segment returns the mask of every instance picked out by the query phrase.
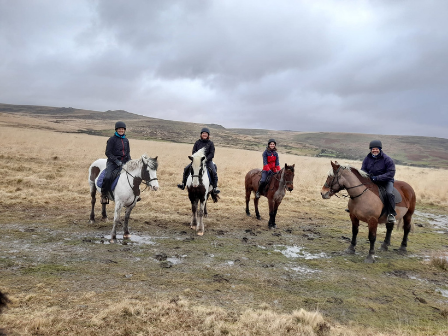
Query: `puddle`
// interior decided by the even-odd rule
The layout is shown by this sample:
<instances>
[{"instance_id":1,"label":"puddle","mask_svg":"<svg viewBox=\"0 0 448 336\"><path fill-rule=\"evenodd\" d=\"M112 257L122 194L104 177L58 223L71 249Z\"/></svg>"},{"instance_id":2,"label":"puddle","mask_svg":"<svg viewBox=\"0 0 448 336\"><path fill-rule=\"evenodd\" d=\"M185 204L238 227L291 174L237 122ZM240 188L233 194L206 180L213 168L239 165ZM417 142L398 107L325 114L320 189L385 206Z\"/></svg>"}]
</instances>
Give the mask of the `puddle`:
<instances>
[{"instance_id":1,"label":"puddle","mask_svg":"<svg viewBox=\"0 0 448 336\"><path fill-rule=\"evenodd\" d=\"M437 229L437 231L435 232L442 233L448 233L448 216L446 215L437 215L429 213L427 213L419 211L415 211L414 213L415 219L423 220L430 224L433 228Z\"/></svg>"},{"instance_id":2,"label":"puddle","mask_svg":"<svg viewBox=\"0 0 448 336\"><path fill-rule=\"evenodd\" d=\"M233 266L234 265L234 261L227 261L227 263L229 266Z\"/></svg>"},{"instance_id":3,"label":"puddle","mask_svg":"<svg viewBox=\"0 0 448 336\"><path fill-rule=\"evenodd\" d=\"M444 297L448 298L448 290L446 290L438 288L438 289L435 290L437 291Z\"/></svg>"},{"instance_id":4,"label":"puddle","mask_svg":"<svg viewBox=\"0 0 448 336\"><path fill-rule=\"evenodd\" d=\"M285 248L281 250L277 249L273 250L276 252L280 252L281 253L288 258L298 258L311 259L328 258L328 256L323 252L317 254L313 254L305 251L303 251L303 247L297 246L289 246L277 245L274 247L281 247Z\"/></svg>"},{"instance_id":5,"label":"puddle","mask_svg":"<svg viewBox=\"0 0 448 336\"><path fill-rule=\"evenodd\" d=\"M289 268L285 267L286 270L292 270L298 273L305 274L310 274L320 272L319 270L314 270L306 267L298 266L297 267L293 267Z\"/></svg>"},{"instance_id":6,"label":"puddle","mask_svg":"<svg viewBox=\"0 0 448 336\"><path fill-rule=\"evenodd\" d=\"M128 244L142 244L155 245L157 244L155 240L158 239L166 239L169 237L156 237L141 235L132 234L130 238L128 239L123 239L123 236L121 236L117 235L117 243L121 245L124 241ZM106 235L100 239L104 242L98 241L96 242L98 243L110 244L111 235Z\"/></svg>"},{"instance_id":7,"label":"puddle","mask_svg":"<svg viewBox=\"0 0 448 336\"><path fill-rule=\"evenodd\" d=\"M169 257L166 259L169 263L170 262L175 265L182 263L182 259L177 257Z\"/></svg>"}]
</instances>

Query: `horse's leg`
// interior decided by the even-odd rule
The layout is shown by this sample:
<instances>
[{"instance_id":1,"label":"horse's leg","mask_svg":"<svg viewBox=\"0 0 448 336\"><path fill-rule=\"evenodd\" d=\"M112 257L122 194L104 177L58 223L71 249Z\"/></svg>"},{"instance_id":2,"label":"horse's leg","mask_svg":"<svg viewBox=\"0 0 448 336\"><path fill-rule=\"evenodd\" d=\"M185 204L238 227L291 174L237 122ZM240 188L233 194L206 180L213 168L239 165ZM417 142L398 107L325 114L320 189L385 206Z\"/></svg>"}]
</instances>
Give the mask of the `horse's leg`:
<instances>
[{"instance_id":1,"label":"horse's leg","mask_svg":"<svg viewBox=\"0 0 448 336\"><path fill-rule=\"evenodd\" d=\"M90 193L91 197L91 211L89 223L91 224L95 222L95 218L94 209L96 201L96 186L91 187Z\"/></svg>"},{"instance_id":2,"label":"horse's leg","mask_svg":"<svg viewBox=\"0 0 448 336\"><path fill-rule=\"evenodd\" d=\"M385 251L389 250L388 249L388 246L390 246L391 235L394 227L394 223L386 223L386 228L387 230L385 239L381 246L380 250Z\"/></svg>"},{"instance_id":3,"label":"horse's leg","mask_svg":"<svg viewBox=\"0 0 448 336\"><path fill-rule=\"evenodd\" d=\"M270 213L270 218L271 224L270 228L274 229L276 228L276 224L275 222L278 208L280 204L280 203L275 202L273 211L272 212L272 221L271 219L271 215Z\"/></svg>"},{"instance_id":4,"label":"horse's leg","mask_svg":"<svg viewBox=\"0 0 448 336\"><path fill-rule=\"evenodd\" d=\"M207 218L208 214L207 209L207 202L204 207L204 215L203 213L204 218Z\"/></svg>"},{"instance_id":5,"label":"horse's leg","mask_svg":"<svg viewBox=\"0 0 448 336\"><path fill-rule=\"evenodd\" d=\"M357 237L359 229L359 219L350 213L350 217L352 224L352 238L350 246L347 248L345 252L349 254L355 254L355 247L357 243Z\"/></svg>"},{"instance_id":6,"label":"horse's leg","mask_svg":"<svg viewBox=\"0 0 448 336\"><path fill-rule=\"evenodd\" d=\"M374 263L375 261L374 255L375 253L374 245L375 245L378 222L378 220L376 219L370 219L368 222L369 231L369 235L368 235L370 243L370 248L369 253L365 260L366 263Z\"/></svg>"},{"instance_id":7,"label":"horse's leg","mask_svg":"<svg viewBox=\"0 0 448 336\"><path fill-rule=\"evenodd\" d=\"M201 200L199 209L198 210L198 221L196 230L198 235L202 236L203 235L205 230L204 227L203 219L204 213L204 209L206 205L206 200L204 201Z\"/></svg>"},{"instance_id":8,"label":"horse's leg","mask_svg":"<svg viewBox=\"0 0 448 336\"><path fill-rule=\"evenodd\" d=\"M248 189L246 186L246 212L247 216L250 216L249 205L251 193L252 192L249 187Z\"/></svg>"},{"instance_id":9,"label":"horse's leg","mask_svg":"<svg viewBox=\"0 0 448 336\"><path fill-rule=\"evenodd\" d=\"M269 218L268 227L271 229L275 229L275 204L274 200L272 200L268 198L269 210Z\"/></svg>"},{"instance_id":10,"label":"horse's leg","mask_svg":"<svg viewBox=\"0 0 448 336\"><path fill-rule=\"evenodd\" d=\"M408 209L408 211L403 217L403 225L404 233L401 245L399 249L399 252L403 253L407 253L407 245L408 235L411 229L411 221L413 213L411 213Z\"/></svg>"},{"instance_id":11,"label":"horse's leg","mask_svg":"<svg viewBox=\"0 0 448 336\"><path fill-rule=\"evenodd\" d=\"M191 229L195 229L194 228L197 224L197 213L198 199L194 199L196 200L191 201L192 209L192 220L190 226Z\"/></svg>"},{"instance_id":12,"label":"horse's leg","mask_svg":"<svg viewBox=\"0 0 448 336\"><path fill-rule=\"evenodd\" d=\"M123 232L123 238L126 239L130 238L130 235L128 227L128 223L130 216L131 212L135 206L136 202L136 199L133 204L126 209L124 222L123 225L124 234Z\"/></svg>"},{"instance_id":13,"label":"horse's leg","mask_svg":"<svg viewBox=\"0 0 448 336\"><path fill-rule=\"evenodd\" d=\"M117 224L120 224L120 214L122 207L123 206L121 202L116 200L115 203L115 209L114 216L113 227L111 233L111 242L116 242L116 228Z\"/></svg>"},{"instance_id":14,"label":"horse's leg","mask_svg":"<svg viewBox=\"0 0 448 336\"><path fill-rule=\"evenodd\" d=\"M254 198L254 203L256 218L259 220L261 220L261 217L258 209L259 199L260 198Z\"/></svg>"}]
</instances>

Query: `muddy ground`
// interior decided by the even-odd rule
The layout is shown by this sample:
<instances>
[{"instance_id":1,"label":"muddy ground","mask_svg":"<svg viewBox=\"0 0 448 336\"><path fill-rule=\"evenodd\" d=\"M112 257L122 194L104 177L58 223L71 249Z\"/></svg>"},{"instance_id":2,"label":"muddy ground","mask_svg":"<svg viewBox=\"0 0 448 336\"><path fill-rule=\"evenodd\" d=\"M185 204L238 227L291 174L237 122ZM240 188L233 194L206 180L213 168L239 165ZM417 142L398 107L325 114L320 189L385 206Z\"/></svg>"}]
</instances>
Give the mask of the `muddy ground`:
<instances>
[{"instance_id":1,"label":"muddy ground","mask_svg":"<svg viewBox=\"0 0 448 336\"><path fill-rule=\"evenodd\" d=\"M1 288L14 298L14 304L7 314L20 316L25 308L36 309L53 306L87 313L100 310L104 301L146 297L175 300L181 298L207 306L217 306L236 312L265 305L278 312L290 312L295 309L319 310L328 320L347 325L354 324L387 331L397 329L429 334L448 330L448 272L431 264L430 259L434 251L448 251L448 228L447 217L436 209L420 209L414 221L416 230L410 235L407 255L398 254L394 249L399 247L403 230L393 232L391 249L387 252L377 251L377 263L370 265L363 262L369 248L366 225L361 226L356 255L347 255L343 252L349 244L351 226L342 211L330 219L314 214L305 214L295 217L278 217L278 230L267 230L267 219L258 220L246 216L243 208L240 216L217 214L210 203L205 235L199 238L189 227L189 213L179 213L178 220L168 219L162 214L143 214L136 209L130 220L132 239L110 244L108 238L112 222L101 222L98 213L96 224L88 224L88 207L82 215L77 211L56 211L28 208L3 207L0 222L0 252ZM383 226L378 233L378 242L383 241L385 231Z\"/></svg>"}]
</instances>

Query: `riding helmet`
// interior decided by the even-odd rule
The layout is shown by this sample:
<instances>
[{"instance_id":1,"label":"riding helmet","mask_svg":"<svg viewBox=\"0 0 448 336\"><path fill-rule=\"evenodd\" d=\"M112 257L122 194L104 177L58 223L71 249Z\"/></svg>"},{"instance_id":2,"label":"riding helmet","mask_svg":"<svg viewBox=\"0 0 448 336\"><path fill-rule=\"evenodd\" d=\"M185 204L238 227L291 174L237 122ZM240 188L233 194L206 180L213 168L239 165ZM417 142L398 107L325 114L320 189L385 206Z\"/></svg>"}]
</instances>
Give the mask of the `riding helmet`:
<instances>
[{"instance_id":1,"label":"riding helmet","mask_svg":"<svg viewBox=\"0 0 448 336\"><path fill-rule=\"evenodd\" d=\"M210 136L210 130L207 128L205 127L201 129L201 134L204 132L208 133Z\"/></svg>"},{"instance_id":2,"label":"riding helmet","mask_svg":"<svg viewBox=\"0 0 448 336\"><path fill-rule=\"evenodd\" d=\"M369 145L369 149L375 148L379 148L381 151L382 147L382 142L379 140L375 140L371 141Z\"/></svg>"},{"instance_id":3,"label":"riding helmet","mask_svg":"<svg viewBox=\"0 0 448 336\"><path fill-rule=\"evenodd\" d=\"M117 130L119 128L124 128L126 131L126 125L125 123L121 121L117 121L115 124L115 130Z\"/></svg>"},{"instance_id":4,"label":"riding helmet","mask_svg":"<svg viewBox=\"0 0 448 336\"><path fill-rule=\"evenodd\" d=\"M270 143L273 142L274 142L275 146L276 144L276 143L275 139L269 139L268 142L268 147Z\"/></svg>"}]
</instances>

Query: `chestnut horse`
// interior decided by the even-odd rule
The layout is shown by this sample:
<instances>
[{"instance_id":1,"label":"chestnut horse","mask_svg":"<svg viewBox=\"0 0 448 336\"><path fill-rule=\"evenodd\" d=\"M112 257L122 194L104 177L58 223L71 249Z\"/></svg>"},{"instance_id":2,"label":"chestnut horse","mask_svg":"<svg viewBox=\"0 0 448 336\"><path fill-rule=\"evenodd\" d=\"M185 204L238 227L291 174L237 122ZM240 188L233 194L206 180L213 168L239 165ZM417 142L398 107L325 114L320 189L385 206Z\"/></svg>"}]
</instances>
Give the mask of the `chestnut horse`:
<instances>
[{"instance_id":1,"label":"chestnut horse","mask_svg":"<svg viewBox=\"0 0 448 336\"><path fill-rule=\"evenodd\" d=\"M382 214L383 204L379 196L378 186L371 181L368 174L355 168L348 166L342 166L335 162L331 162L332 168L329 173L321 192L322 198L327 200L341 190L346 189L350 197L348 203L348 207L352 224L352 238L351 243L346 252L350 254L355 254L356 238L358 233L359 221L367 222L369 230L370 251L364 262L371 263L375 262L374 255L375 251L374 246L376 239L377 228L379 223L386 223L387 233L384 241L381 246L381 250L387 251L390 241L394 223L387 223L387 213ZM403 221L404 234L399 251L405 253L406 251L408 235L411 229L411 220L415 209L416 201L416 196L414 190L408 183L401 181L395 181L394 186L401 195L402 201L396 204L396 220L399 222Z\"/></svg>"},{"instance_id":2,"label":"chestnut horse","mask_svg":"<svg viewBox=\"0 0 448 336\"><path fill-rule=\"evenodd\" d=\"M278 208L285 194L286 189L291 192L293 189L294 169L295 163L291 166L285 165L285 167L275 174L271 176L271 179L269 183L267 193L262 195L268 198L269 210L269 220L268 225L270 229L275 229L276 225L275 220ZM245 178L246 200L246 214L250 217L249 204L251 192L256 192L258 189L259 182L261 178L261 169L252 169L246 174ZM255 210L257 219L261 219L258 209L258 205L259 199L255 197L254 202Z\"/></svg>"}]
</instances>

